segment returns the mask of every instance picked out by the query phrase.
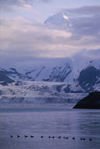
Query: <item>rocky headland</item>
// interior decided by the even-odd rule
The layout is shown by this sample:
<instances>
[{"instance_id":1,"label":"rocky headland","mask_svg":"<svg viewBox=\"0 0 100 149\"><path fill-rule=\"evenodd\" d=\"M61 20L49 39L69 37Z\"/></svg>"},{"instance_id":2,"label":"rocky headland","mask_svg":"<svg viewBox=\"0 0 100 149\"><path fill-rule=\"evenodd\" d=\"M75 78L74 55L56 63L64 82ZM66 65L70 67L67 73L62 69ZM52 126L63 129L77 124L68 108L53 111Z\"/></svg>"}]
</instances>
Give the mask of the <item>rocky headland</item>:
<instances>
[{"instance_id":1,"label":"rocky headland","mask_svg":"<svg viewBox=\"0 0 100 149\"><path fill-rule=\"evenodd\" d=\"M93 92L89 93L89 95L85 97L76 104L73 108L84 109L100 109L100 92L98 91Z\"/></svg>"}]
</instances>

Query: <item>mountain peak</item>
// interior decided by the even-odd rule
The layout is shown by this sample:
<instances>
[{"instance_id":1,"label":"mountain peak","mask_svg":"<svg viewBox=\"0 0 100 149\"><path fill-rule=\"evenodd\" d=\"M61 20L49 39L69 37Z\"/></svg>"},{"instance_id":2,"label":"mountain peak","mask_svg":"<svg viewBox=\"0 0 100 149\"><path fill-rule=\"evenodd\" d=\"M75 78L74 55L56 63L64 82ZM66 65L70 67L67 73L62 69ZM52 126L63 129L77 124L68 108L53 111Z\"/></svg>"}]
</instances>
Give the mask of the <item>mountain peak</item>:
<instances>
[{"instance_id":1,"label":"mountain peak","mask_svg":"<svg viewBox=\"0 0 100 149\"><path fill-rule=\"evenodd\" d=\"M49 17L45 20L44 24L50 24L55 26L62 27L65 29L67 28L65 27L71 26L71 22L70 22L68 17L66 16L64 12L58 12L60 13L56 13L55 15Z\"/></svg>"},{"instance_id":2,"label":"mountain peak","mask_svg":"<svg viewBox=\"0 0 100 149\"><path fill-rule=\"evenodd\" d=\"M69 21L68 17L63 13L65 12L62 12L63 16L64 19Z\"/></svg>"}]
</instances>

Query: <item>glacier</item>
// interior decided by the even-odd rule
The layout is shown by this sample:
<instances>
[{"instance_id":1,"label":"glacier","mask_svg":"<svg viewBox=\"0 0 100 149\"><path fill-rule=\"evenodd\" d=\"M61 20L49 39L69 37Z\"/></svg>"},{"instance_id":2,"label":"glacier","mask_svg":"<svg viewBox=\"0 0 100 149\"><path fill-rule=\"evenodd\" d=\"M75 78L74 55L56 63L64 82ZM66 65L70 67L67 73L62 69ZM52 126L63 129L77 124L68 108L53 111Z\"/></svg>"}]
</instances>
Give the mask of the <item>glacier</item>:
<instances>
[{"instance_id":1,"label":"glacier","mask_svg":"<svg viewBox=\"0 0 100 149\"><path fill-rule=\"evenodd\" d=\"M65 88L67 87L66 83L47 82L39 82L27 81L23 82L24 81L17 83L17 85L16 86L16 82L9 84L6 86L4 86L0 85L0 103L71 103L79 101L80 98L85 97L86 94L87 96L87 93L66 93L66 92Z\"/></svg>"}]
</instances>

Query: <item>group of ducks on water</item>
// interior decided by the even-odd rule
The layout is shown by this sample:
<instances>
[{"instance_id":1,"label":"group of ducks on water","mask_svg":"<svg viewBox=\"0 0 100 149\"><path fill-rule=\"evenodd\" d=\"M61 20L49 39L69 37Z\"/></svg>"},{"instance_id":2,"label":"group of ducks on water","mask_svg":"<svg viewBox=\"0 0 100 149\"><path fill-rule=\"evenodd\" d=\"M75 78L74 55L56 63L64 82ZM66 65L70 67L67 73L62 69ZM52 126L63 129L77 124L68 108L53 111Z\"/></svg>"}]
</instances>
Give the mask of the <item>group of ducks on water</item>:
<instances>
[{"instance_id":1,"label":"group of ducks on water","mask_svg":"<svg viewBox=\"0 0 100 149\"><path fill-rule=\"evenodd\" d=\"M55 136L50 136L47 138L55 138ZM68 137L63 137L63 139L68 139ZM85 138L80 138L80 140L85 140ZM27 138L29 136L26 135L23 137ZM29 137L34 138L34 136L32 135ZM19 136L21 135L17 135L17 138L21 137ZM59 139L61 139L61 136L58 136ZM71 138L74 140L75 140L75 137ZM12 138L13 136L14 135L9 136ZM91 137L89 140L92 141ZM40 137L43 138L43 136Z\"/></svg>"}]
</instances>

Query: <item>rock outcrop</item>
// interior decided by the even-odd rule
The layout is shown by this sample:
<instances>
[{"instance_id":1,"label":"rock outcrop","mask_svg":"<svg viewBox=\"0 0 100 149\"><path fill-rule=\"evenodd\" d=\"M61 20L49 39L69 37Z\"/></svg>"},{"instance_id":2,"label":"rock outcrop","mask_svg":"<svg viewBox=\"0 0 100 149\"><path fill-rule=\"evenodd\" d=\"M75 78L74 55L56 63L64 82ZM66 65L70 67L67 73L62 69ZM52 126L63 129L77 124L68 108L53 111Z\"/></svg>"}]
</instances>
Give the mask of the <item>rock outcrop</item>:
<instances>
[{"instance_id":1,"label":"rock outcrop","mask_svg":"<svg viewBox=\"0 0 100 149\"><path fill-rule=\"evenodd\" d=\"M5 73L5 71L0 69L0 84L6 86L4 85L8 85L8 83L10 83L15 82L15 81L9 78Z\"/></svg>"},{"instance_id":2,"label":"rock outcrop","mask_svg":"<svg viewBox=\"0 0 100 149\"><path fill-rule=\"evenodd\" d=\"M100 92L96 91L94 92L88 93L90 94L86 97L85 97L76 104L73 108L84 109L100 109Z\"/></svg>"}]
</instances>

